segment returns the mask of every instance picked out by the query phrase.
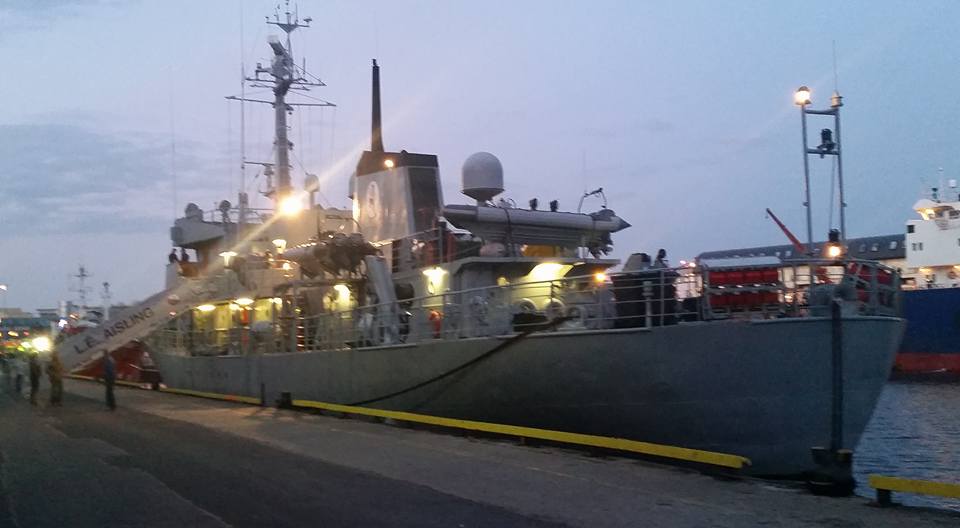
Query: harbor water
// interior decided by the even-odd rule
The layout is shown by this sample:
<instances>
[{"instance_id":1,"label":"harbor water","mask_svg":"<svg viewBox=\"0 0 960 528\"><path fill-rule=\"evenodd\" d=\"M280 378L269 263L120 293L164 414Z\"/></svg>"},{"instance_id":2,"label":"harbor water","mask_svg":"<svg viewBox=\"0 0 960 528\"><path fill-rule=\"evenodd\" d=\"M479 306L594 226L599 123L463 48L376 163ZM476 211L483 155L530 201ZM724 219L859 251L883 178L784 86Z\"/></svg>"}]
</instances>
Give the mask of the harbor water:
<instances>
[{"instance_id":1,"label":"harbor water","mask_svg":"<svg viewBox=\"0 0 960 528\"><path fill-rule=\"evenodd\" d=\"M867 476L872 473L901 477L955 483L960 483L960 382L891 381L885 387L875 412L861 440L855 456L855 470L858 483L857 494L873 497L875 492L867 485ZM960 511L960 500L936 497L894 493L894 501L904 504L918 506L931 506Z\"/></svg>"}]
</instances>

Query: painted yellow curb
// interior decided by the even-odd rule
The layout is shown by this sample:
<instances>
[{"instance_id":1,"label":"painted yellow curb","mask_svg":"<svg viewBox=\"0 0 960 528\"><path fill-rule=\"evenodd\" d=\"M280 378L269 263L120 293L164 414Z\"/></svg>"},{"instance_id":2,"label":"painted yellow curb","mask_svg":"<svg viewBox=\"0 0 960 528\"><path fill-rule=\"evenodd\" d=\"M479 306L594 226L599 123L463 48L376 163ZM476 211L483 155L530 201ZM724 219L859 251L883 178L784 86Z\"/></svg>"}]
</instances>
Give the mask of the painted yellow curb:
<instances>
[{"instance_id":1,"label":"painted yellow curb","mask_svg":"<svg viewBox=\"0 0 960 528\"><path fill-rule=\"evenodd\" d=\"M927 495L933 495L952 498L960 498L960 484L956 484L940 482L919 480L871 474L868 479L870 486L875 489L880 490L903 492Z\"/></svg>"},{"instance_id":2,"label":"painted yellow curb","mask_svg":"<svg viewBox=\"0 0 960 528\"><path fill-rule=\"evenodd\" d=\"M483 422L447 418L404 412L350 406L295 399L291 402L295 406L321 409L330 411L379 417L411 422L545 440L625 451L660 457L738 469L751 465L750 459L741 456L616 438Z\"/></svg>"},{"instance_id":3,"label":"painted yellow curb","mask_svg":"<svg viewBox=\"0 0 960 528\"><path fill-rule=\"evenodd\" d=\"M261 401L260 398L235 395L205 392L192 390L161 387L158 391L162 392L192 396L218 400L260 405Z\"/></svg>"}]
</instances>

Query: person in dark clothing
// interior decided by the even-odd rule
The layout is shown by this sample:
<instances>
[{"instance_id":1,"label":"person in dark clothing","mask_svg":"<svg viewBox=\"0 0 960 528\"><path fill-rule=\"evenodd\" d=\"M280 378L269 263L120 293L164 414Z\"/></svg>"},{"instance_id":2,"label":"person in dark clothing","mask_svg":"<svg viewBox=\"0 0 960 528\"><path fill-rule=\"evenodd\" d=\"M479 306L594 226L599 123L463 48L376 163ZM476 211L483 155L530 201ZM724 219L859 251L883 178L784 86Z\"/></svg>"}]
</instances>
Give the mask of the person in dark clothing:
<instances>
[{"instance_id":1,"label":"person in dark clothing","mask_svg":"<svg viewBox=\"0 0 960 528\"><path fill-rule=\"evenodd\" d=\"M116 369L115 362L111 355L105 353L103 363L103 379L106 389L106 404L110 410L116 410L116 405L114 393L114 387L116 379Z\"/></svg>"},{"instance_id":2,"label":"person in dark clothing","mask_svg":"<svg viewBox=\"0 0 960 528\"><path fill-rule=\"evenodd\" d=\"M177 255L176 250L177 249L173 248L168 256L168 262L171 264L180 262L179 261L179 259Z\"/></svg>"},{"instance_id":3,"label":"person in dark clothing","mask_svg":"<svg viewBox=\"0 0 960 528\"><path fill-rule=\"evenodd\" d=\"M50 406L58 406L62 405L63 386L63 366L61 361L57 352L53 352L50 360L47 366L47 374L51 385L50 402Z\"/></svg>"},{"instance_id":4,"label":"person in dark clothing","mask_svg":"<svg viewBox=\"0 0 960 528\"><path fill-rule=\"evenodd\" d=\"M42 369L37 354L31 354L29 360L30 397L30 401L32 405L37 405L37 396L39 389L39 384L42 373Z\"/></svg>"},{"instance_id":5,"label":"person in dark clothing","mask_svg":"<svg viewBox=\"0 0 960 528\"><path fill-rule=\"evenodd\" d=\"M667 268L668 266L666 259L666 253L665 249L660 248L658 251L656 259L653 265L654 268Z\"/></svg>"},{"instance_id":6,"label":"person in dark clothing","mask_svg":"<svg viewBox=\"0 0 960 528\"><path fill-rule=\"evenodd\" d=\"M180 262L190 262L190 258L185 248L181 248L180 255Z\"/></svg>"}]
</instances>

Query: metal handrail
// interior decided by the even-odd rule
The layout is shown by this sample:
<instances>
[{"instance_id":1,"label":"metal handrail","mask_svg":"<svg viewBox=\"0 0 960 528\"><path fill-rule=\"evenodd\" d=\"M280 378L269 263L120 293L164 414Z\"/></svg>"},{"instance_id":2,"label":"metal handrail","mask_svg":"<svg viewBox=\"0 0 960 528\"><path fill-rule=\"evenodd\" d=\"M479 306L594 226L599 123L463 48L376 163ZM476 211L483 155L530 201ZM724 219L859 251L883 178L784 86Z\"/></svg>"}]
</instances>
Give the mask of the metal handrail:
<instances>
[{"instance_id":1,"label":"metal handrail","mask_svg":"<svg viewBox=\"0 0 960 528\"><path fill-rule=\"evenodd\" d=\"M594 275L472 288L304 316L284 317L257 331L247 327L224 330L159 333L162 340L176 336L175 344L202 354L237 354L261 352L290 352L295 342L295 350L329 350L419 343L431 340L508 335L548 326L551 333L663 326L721 319L761 319L818 316L828 300L837 297L844 299L850 313L897 316L900 287L900 277L894 269L871 261L848 260L844 261L809 260L777 264L777 282L759 284L713 285L702 269L664 268L615 273L599 283ZM713 302L717 295L740 299L756 299L758 293L767 293L768 302L717 307ZM547 324L559 317L568 319L558 325Z\"/></svg>"}]
</instances>

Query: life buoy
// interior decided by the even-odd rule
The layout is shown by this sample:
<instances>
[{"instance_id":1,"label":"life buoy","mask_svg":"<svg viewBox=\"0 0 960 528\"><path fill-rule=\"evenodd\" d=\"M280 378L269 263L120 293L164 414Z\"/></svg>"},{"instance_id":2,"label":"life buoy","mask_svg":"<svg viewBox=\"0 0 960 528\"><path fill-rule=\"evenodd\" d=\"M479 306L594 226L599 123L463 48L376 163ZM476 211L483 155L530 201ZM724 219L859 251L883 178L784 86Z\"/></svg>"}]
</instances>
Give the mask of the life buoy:
<instances>
[{"instance_id":1,"label":"life buoy","mask_svg":"<svg viewBox=\"0 0 960 528\"><path fill-rule=\"evenodd\" d=\"M431 310L428 316L433 332L433 338L440 338L442 329L442 322L443 316L439 311L435 310Z\"/></svg>"}]
</instances>

